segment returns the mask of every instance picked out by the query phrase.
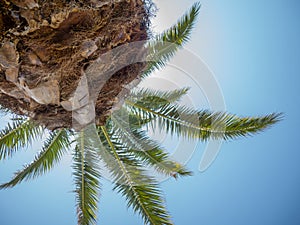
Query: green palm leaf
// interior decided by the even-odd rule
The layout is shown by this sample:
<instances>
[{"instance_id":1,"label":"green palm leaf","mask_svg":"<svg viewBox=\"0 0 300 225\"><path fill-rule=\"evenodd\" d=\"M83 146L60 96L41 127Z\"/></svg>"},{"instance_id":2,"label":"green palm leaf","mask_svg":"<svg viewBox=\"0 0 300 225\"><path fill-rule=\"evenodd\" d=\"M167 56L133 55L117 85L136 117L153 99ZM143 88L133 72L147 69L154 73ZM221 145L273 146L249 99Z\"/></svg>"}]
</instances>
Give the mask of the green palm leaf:
<instances>
[{"instance_id":1,"label":"green palm leaf","mask_svg":"<svg viewBox=\"0 0 300 225\"><path fill-rule=\"evenodd\" d=\"M162 107L171 103L175 103L179 101L183 95L184 95L188 92L189 88L175 89L176 90L166 91L159 91L146 88L138 89L132 91L130 95L127 99L132 102L137 102L142 105L146 105L150 107L152 108L150 109L156 109ZM127 113L128 117L127 119L130 123L130 127L137 129L141 128L146 124L150 122L150 120L139 117L138 114ZM126 107L122 107L125 109L126 111Z\"/></svg>"},{"instance_id":2,"label":"green palm leaf","mask_svg":"<svg viewBox=\"0 0 300 225\"><path fill-rule=\"evenodd\" d=\"M68 132L65 130L61 130L59 131L55 131L51 133L49 138L44 142L44 146L42 151L36 156L33 162L26 166L21 170L16 173L14 178L10 181L0 186L0 189L5 188L12 187L16 185L24 180L32 179L43 174L52 169L55 164L59 162L63 155L70 146L70 142L68 136Z\"/></svg>"},{"instance_id":3,"label":"green palm leaf","mask_svg":"<svg viewBox=\"0 0 300 225\"><path fill-rule=\"evenodd\" d=\"M154 109L162 107L171 103L177 102L188 92L189 88L175 89L176 90L166 91L159 91L146 88L141 88L143 89L137 89L132 91L127 99L128 99L133 102L138 102L138 103L147 105Z\"/></svg>"},{"instance_id":4,"label":"green palm leaf","mask_svg":"<svg viewBox=\"0 0 300 225\"><path fill-rule=\"evenodd\" d=\"M114 189L126 197L128 207L132 207L134 211L139 213L142 217L145 223L145 224L158 225L169 225L173 223L169 220L169 215L164 206L164 202L161 196L160 191L154 179L146 174L146 172L142 169L142 165L129 153L125 147L116 140L114 134L108 134L106 127L102 126L99 132L102 142L101 151L98 152L100 156L106 164L107 168L109 168L113 176L115 185Z\"/></svg>"},{"instance_id":5,"label":"green palm leaf","mask_svg":"<svg viewBox=\"0 0 300 225\"><path fill-rule=\"evenodd\" d=\"M178 175L181 176L191 176L192 172L186 169L184 166L177 162L172 160L167 152L165 151L158 145L150 139L142 132L134 132L134 134L138 139L144 143L147 143L148 146L153 146L147 150L142 150L136 147L137 148L130 148L129 150L133 155L135 157L139 160L145 164L154 168L159 172L167 176L174 176L176 179Z\"/></svg>"},{"instance_id":6,"label":"green palm leaf","mask_svg":"<svg viewBox=\"0 0 300 225\"><path fill-rule=\"evenodd\" d=\"M43 128L35 123L29 119L27 120L16 120L11 123L12 124L8 123L8 124L4 129L0 131L0 160L6 159L8 157L12 156L12 154L21 148L22 148L29 145L32 141L42 136L43 132Z\"/></svg>"},{"instance_id":7,"label":"green palm leaf","mask_svg":"<svg viewBox=\"0 0 300 225\"><path fill-rule=\"evenodd\" d=\"M77 207L78 225L87 225L96 224L97 220L97 215L99 196L100 185L99 181L100 177L100 170L98 166L98 157L92 142L88 134L88 127L86 130L82 130L79 134L77 143L73 157L73 174L75 182L76 189L75 190L77 203Z\"/></svg>"},{"instance_id":8,"label":"green palm leaf","mask_svg":"<svg viewBox=\"0 0 300 225\"><path fill-rule=\"evenodd\" d=\"M170 176L180 175L183 176L191 175L191 172L187 170L180 164L170 159L169 155L155 142L148 137L142 130L131 127L127 112L121 110L114 113L111 117L112 131L119 141L123 143L127 147L129 152L135 157L140 160L147 165L155 168L159 172L165 175Z\"/></svg>"},{"instance_id":9,"label":"green palm leaf","mask_svg":"<svg viewBox=\"0 0 300 225\"><path fill-rule=\"evenodd\" d=\"M147 76L156 69L160 69L164 67L169 60L174 56L176 52L182 45L188 41L192 30L194 26L201 7L200 3L196 2L191 8L176 24L161 34L156 36L155 40L148 43L148 51L149 51L147 60L148 62L148 68L144 71L143 77Z\"/></svg>"},{"instance_id":10,"label":"green palm leaf","mask_svg":"<svg viewBox=\"0 0 300 225\"><path fill-rule=\"evenodd\" d=\"M214 113L207 111L197 111L184 106L174 105L167 105L164 107L154 110L147 106L127 100L126 102L131 111L131 112L144 119L149 119L152 127L156 127L167 132L185 137L206 140L211 138L214 139L227 139L254 134L263 130L281 119L281 114L274 113L263 117L248 117L242 118L226 113L219 113L221 112Z\"/></svg>"}]
</instances>

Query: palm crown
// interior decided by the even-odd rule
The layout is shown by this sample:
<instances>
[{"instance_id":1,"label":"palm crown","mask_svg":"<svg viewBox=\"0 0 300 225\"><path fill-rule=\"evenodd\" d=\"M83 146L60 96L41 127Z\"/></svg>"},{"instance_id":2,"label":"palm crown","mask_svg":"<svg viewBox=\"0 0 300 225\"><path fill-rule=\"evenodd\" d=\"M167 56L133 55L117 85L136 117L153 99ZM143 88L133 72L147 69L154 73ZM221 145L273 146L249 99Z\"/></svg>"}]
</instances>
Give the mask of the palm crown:
<instances>
[{"instance_id":1,"label":"palm crown","mask_svg":"<svg viewBox=\"0 0 300 225\"><path fill-rule=\"evenodd\" d=\"M135 212L141 215L146 224L172 224L169 213L166 209L157 181L146 171L145 166L153 167L157 172L167 176L187 176L192 174L182 165L172 160L169 155L159 144L147 136L146 128L150 129L154 127L170 134L203 141L210 139L229 139L254 134L277 122L280 118L280 114L272 114L261 117L250 117L242 118L223 112L212 112L205 110L195 110L178 104L181 97L187 93L188 88L169 91L156 91L148 89L135 89L125 101L121 109L114 112L103 126L90 125L79 131L68 129L59 129L52 131L47 131L49 134L42 147L32 162L17 172L10 181L0 186L1 189L13 187L25 180L36 178L52 169L68 151L72 151L73 159L73 171L77 204L78 224L83 225L96 224L101 173L104 167L108 169L114 183L114 190L122 194L126 199L128 207L132 207ZM150 51L149 55L155 56L155 61L149 63L143 77L149 75L153 70L162 68L175 53L189 38L201 5L197 2L174 26L164 32L148 43ZM0 160L5 160L22 148L27 146L45 133L46 129L28 118L16 117L0 132Z\"/></svg>"}]
</instances>

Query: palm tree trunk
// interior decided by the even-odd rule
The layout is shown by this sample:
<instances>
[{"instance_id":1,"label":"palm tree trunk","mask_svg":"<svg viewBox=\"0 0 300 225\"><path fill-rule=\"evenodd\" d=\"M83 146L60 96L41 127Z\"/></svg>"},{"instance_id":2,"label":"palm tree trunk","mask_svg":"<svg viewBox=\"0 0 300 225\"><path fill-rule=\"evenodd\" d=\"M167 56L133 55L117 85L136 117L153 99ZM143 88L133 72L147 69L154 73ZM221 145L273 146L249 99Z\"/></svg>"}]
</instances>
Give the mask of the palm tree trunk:
<instances>
[{"instance_id":1,"label":"palm tree trunk","mask_svg":"<svg viewBox=\"0 0 300 225\"><path fill-rule=\"evenodd\" d=\"M97 59L101 55L121 45L132 42L146 40L148 36L149 20L149 5L140 0L54 0L50 1L42 0L0 0L0 105L18 114L28 116L52 130L57 128L72 127L72 112L65 107L61 103L69 100L73 95L83 74ZM115 107L112 106L121 102L126 94L124 87L140 76L141 72L145 66L145 63L136 63L125 67L114 73L105 83L95 98L96 116L96 121L98 125L104 124L108 116ZM122 60L122 56L118 60Z\"/></svg>"}]
</instances>

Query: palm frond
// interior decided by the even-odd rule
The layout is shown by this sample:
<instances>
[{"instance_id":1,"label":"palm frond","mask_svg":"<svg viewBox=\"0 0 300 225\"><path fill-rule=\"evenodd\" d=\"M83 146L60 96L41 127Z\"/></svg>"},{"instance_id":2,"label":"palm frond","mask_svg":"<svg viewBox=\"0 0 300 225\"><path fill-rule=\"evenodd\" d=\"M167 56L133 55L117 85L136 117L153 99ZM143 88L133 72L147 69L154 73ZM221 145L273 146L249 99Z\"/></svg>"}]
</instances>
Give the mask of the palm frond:
<instances>
[{"instance_id":1,"label":"palm frond","mask_svg":"<svg viewBox=\"0 0 300 225\"><path fill-rule=\"evenodd\" d=\"M134 114L128 114L128 119L130 126L131 127L137 129L141 129L146 124L150 122L150 120L148 119L144 119ZM127 110L123 107L121 109L123 110Z\"/></svg>"},{"instance_id":2,"label":"palm frond","mask_svg":"<svg viewBox=\"0 0 300 225\"><path fill-rule=\"evenodd\" d=\"M12 187L16 185L24 180L32 179L43 174L52 169L55 164L59 162L63 155L70 146L70 141L68 137L68 132L65 130L60 130L58 131L54 131L44 143L44 146L42 151L38 153L33 162L26 166L21 170L17 172L12 180L7 183L0 185L0 189L5 188Z\"/></svg>"},{"instance_id":3,"label":"palm frond","mask_svg":"<svg viewBox=\"0 0 300 225\"><path fill-rule=\"evenodd\" d=\"M156 69L160 69L164 67L169 60L173 57L178 49L185 43L189 40L191 32L194 26L201 7L200 3L196 2L191 8L176 24L161 34L156 36L155 40L148 43L148 60L147 58L148 63L148 67L143 74L143 77L147 76Z\"/></svg>"},{"instance_id":4,"label":"palm frond","mask_svg":"<svg viewBox=\"0 0 300 225\"><path fill-rule=\"evenodd\" d=\"M140 88L142 89L137 89L132 91L127 99L128 99L133 102L137 102L141 104L149 106L153 109L159 108L171 103L177 102L188 92L189 88L185 88L172 90L168 91L162 91L154 90L147 88Z\"/></svg>"},{"instance_id":5,"label":"palm frond","mask_svg":"<svg viewBox=\"0 0 300 225\"><path fill-rule=\"evenodd\" d=\"M32 141L42 136L43 132L43 128L35 123L29 119L25 120L27 121L21 120L16 120L11 123L8 123L8 124L4 129L0 131L0 160L6 159L8 157L12 156L12 154L21 148L30 145Z\"/></svg>"},{"instance_id":6,"label":"palm frond","mask_svg":"<svg viewBox=\"0 0 300 225\"><path fill-rule=\"evenodd\" d=\"M258 117L240 117L222 112L197 111L184 106L172 104L166 106L155 110L141 104L127 100L126 103L132 113L137 115L142 118L150 120L149 124L153 127L157 127L162 130L171 133L172 135L176 134L185 137L203 140L212 139L230 139L242 136L251 135L263 130L277 122L281 119L281 114L274 113L266 116Z\"/></svg>"},{"instance_id":7,"label":"palm frond","mask_svg":"<svg viewBox=\"0 0 300 225\"><path fill-rule=\"evenodd\" d=\"M93 140L91 140L88 134L87 130L82 130L79 134L73 157L73 174L76 188L75 188L77 207L78 225L87 225L96 224L97 220L97 216L99 196L100 185L99 181L100 177L100 170L98 167L98 157L95 150L93 146Z\"/></svg>"},{"instance_id":8,"label":"palm frond","mask_svg":"<svg viewBox=\"0 0 300 225\"><path fill-rule=\"evenodd\" d=\"M119 141L123 143L123 144L133 156L140 160L145 164L154 168L159 172L167 176L173 176L177 175L184 176L191 175L191 172L186 169L181 164L170 159L168 153L161 149L158 143L152 140L140 129L136 129L135 127L131 127L127 112L121 110L114 113L111 117L112 127L112 131Z\"/></svg>"},{"instance_id":9,"label":"palm frond","mask_svg":"<svg viewBox=\"0 0 300 225\"><path fill-rule=\"evenodd\" d=\"M115 185L114 189L118 192L125 196L129 207L132 207L134 211L139 213L142 217L145 223L145 224L158 225L168 225L172 224L169 215L164 206L164 202L161 196L161 192L155 180L146 174L141 165L127 150L123 145L118 142L116 137L112 133L108 133L106 127L101 126L99 132L100 138L102 141L101 151L98 152L100 156L106 164L107 168L109 168L114 180Z\"/></svg>"}]
</instances>

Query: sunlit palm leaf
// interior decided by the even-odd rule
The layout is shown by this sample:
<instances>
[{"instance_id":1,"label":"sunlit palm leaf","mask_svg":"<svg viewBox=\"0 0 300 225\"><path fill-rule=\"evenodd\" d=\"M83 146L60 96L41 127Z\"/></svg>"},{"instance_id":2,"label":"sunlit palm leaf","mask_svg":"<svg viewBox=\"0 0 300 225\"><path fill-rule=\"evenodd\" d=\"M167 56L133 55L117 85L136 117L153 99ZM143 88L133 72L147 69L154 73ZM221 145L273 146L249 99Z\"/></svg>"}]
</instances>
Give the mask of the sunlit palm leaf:
<instances>
[{"instance_id":1,"label":"sunlit palm leaf","mask_svg":"<svg viewBox=\"0 0 300 225\"><path fill-rule=\"evenodd\" d=\"M211 139L228 139L237 137L250 135L261 131L280 120L282 114L272 114L261 117L247 117L243 118L228 114L229 113L215 113L207 111L197 111L184 106L174 105L170 105L154 110L147 106L126 100L126 104L131 108L131 112L142 118L151 120L151 125L158 128L179 136L204 140Z\"/></svg>"},{"instance_id":2,"label":"sunlit palm leaf","mask_svg":"<svg viewBox=\"0 0 300 225\"><path fill-rule=\"evenodd\" d=\"M152 110L153 109L159 108L171 103L177 102L188 92L189 88L175 89L176 90L166 91L162 91L154 90L146 88L141 88L143 89L137 89L131 92L130 96L126 99L128 99L133 102L137 102L143 105L151 106Z\"/></svg>"},{"instance_id":3,"label":"sunlit palm leaf","mask_svg":"<svg viewBox=\"0 0 300 225\"><path fill-rule=\"evenodd\" d=\"M142 89L137 89L132 91L130 95L127 99L132 102L136 102L142 105L147 105L145 106L151 107L152 110L165 106L171 103L177 103L182 97L184 95L188 92L189 88L175 89L176 90L166 91L159 91L146 88ZM139 114L135 114L129 113L127 118L130 124L130 127L137 129L138 129L142 128L145 124L149 123L151 119L147 119L139 117ZM125 109L126 111L126 107L122 107Z\"/></svg>"},{"instance_id":4,"label":"sunlit palm leaf","mask_svg":"<svg viewBox=\"0 0 300 225\"><path fill-rule=\"evenodd\" d=\"M12 156L12 154L21 148L30 145L31 142L36 139L42 136L43 132L43 128L32 121L28 119L29 120L17 120L10 123L2 130L0 132L0 160L4 159L8 157Z\"/></svg>"},{"instance_id":5,"label":"sunlit palm leaf","mask_svg":"<svg viewBox=\"0 0 300 225\"><path fill-rule=\"evenodd\" d=\"M148 137L142 130L131 127L130 122L128 119L128 115L126 111L121 110L114 113L111 118L112 128L113 133L124 146L127 147L129 152L135 157L140 160L147 165L154 167L157 171L165 175L170 176L179 175L184 176L191 175L191 172L187 170L180 164L170 159L170 158L167 152L163 151L159 145Z\"/></svg>"},{"instance_id":6,"label":"sunlit palm leaf","mask_svg":"<svg viewBox=\"0 0 300 225\"><path fill-rule=\"evenodd\" d=\"M189 40L191 32L194 26L201 7L200 3L195 3L187 13L173 26L161 34L156 37L154 41L149 42L148 47L149 54L148 58L149 64L148 62L148 67L142 76L144 77L148 75L156 69L160 69L165 66L168 61L173 57L178 49L185 43Z\"/></svg>"},{"instance_id":7,"label":"sunlit palm leaf","mask_svg":"<svg viewBox=\"0 0 300 225\"><path fill-rule=\"evenodd\" d=\"M99 196L100 185L99 181L100 177L100 171L98 167L98 158L95 150L92 143L92 140L89 139L89 135L86 134L85 130L80 131L75 150L73 157L73 173L76 187L75 191L76 195L77 205L78 225L89 225L96 224L97 220L97 216Z\"/></svg>"},{"instance_id":8,"label":"sunlit palm leaf","mask_svg":"<svg viewBox=\"0 0 300 225\"><path fill-rule=\"evenodd\" d=\"M69 132L65 130L61 130L59 131L55 131L51 133L49 138L44 142L44 146L42 151L38 153L33 162L26 166L21 170L16 173L14 178L10 181L0 186L0 189L5 188L12 187L24 180L27 180L35 178L38 176L42 175L53 168L54 165L59 162L63 155L70 146L70 141L68 137Z\"/></svg>"},{"instance_id":9,"label":"sunlit palm leaf","mask_svg":"<svg viewBox=\"0 0 300 225\"><path fill-rule=\"evenodd\" d=\"M139 213L144 220L145 224L158 225L168 225L172 224L169 215L164 206L164 202L161 196L160 191L155 180L146 174L146 172L142 169L142 165L132 156L123 145L119 143L114 138L114 134L109 134L103 125L100 129L100 137L104 138L102 148L99 154L106 164L106 165L110 170L114 178L115 188L113 188L127 198L128 207L132 207L134 211Z\"/></svg>"}]
</instances>

